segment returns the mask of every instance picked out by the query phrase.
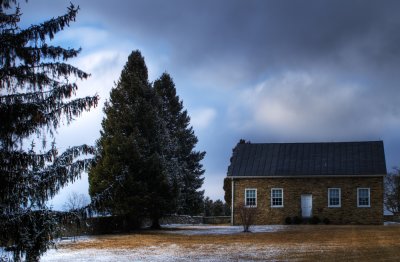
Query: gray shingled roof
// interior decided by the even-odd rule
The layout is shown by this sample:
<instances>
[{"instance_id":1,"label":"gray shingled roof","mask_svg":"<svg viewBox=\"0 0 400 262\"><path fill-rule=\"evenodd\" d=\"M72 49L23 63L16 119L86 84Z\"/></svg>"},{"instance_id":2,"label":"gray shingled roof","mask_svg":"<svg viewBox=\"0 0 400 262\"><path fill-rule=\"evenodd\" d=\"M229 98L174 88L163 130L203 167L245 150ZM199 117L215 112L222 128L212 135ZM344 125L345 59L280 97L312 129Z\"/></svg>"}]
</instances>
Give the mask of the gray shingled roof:
<instances>
[{"instance_id":1,"label":"gray shingled roof","mask_svg":"<svg viewBox=\"0 0 400 262\"><path fill-rule=\"evenodd\" d=\"M367 142L340 142L318 143L262 143L264 144L250 143L238 144L232 155L231 163L228 169L228 176L315 176L324 175L328 176L351 175L383 175L387 173L386 168L383 141L369 141Z\"/></svg>"}]
</instances>

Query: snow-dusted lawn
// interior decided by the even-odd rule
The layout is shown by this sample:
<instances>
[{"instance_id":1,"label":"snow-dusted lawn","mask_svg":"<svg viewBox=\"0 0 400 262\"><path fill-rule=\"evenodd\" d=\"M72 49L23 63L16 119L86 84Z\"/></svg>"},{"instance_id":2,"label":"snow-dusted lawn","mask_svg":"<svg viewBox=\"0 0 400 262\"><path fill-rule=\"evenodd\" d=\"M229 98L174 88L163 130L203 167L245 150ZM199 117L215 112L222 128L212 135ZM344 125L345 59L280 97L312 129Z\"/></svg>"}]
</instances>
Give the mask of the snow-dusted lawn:
<instances>
[{"instance_id":1,"label":"snow-dusted lawn","mask_svg":"<svg viewBox=\"0 0 400 262\"><path fill-rule=\"evenodd\" d=\"M185 225L166 225L164 230L156 231L147 230L130 234L94 236L82 238L75 243L69 241L61 241L57 250L49 250L41 261L194 261L288 261L398 261L400 254L400 225L396 225L374 226L335 226L331 225L269 226L256 226L252 228L253 233L242 233L242 227L221 226Z\"/></svg>"},{"instance_id":2,"label":"snow-dusted lawn","mask_svg":"<svg viewBox=\"0 0 400 262\"><path fill-rule=\"evenodd\" d=\"M224 225L220 226L216 225L215 226L211 225L186 225L173 224L169 225L163 225L163 229L171 229L169 230L163 230L159 233L169 233L186 235L190 236L191 235L216 235L237 234L243 232L243 226L234 226ZM274 232L281 231L285 229L289 228L289 226L281 225L271 225L269 226L253 226L250 228L252 233L269 232Z\"/></svg>"}]
</instances>

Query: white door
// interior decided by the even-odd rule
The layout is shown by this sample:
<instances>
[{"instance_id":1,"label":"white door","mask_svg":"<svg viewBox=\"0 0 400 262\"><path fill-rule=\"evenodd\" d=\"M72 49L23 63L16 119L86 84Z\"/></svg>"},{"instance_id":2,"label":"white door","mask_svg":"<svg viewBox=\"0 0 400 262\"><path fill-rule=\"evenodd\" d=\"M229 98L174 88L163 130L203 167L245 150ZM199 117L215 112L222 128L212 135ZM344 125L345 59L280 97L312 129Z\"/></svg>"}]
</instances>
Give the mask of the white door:
<instances>
[{"instance_id":1,"label":"white door","mask_svg":"<svg viewBox=\"0 0 400 262\"><path fill-rule=\"evenodd\" d=\"M306 195L301 195L301 201L302 217L311 217L312 213L312 195L310 194Z\"/></svg>"}]
</instances>

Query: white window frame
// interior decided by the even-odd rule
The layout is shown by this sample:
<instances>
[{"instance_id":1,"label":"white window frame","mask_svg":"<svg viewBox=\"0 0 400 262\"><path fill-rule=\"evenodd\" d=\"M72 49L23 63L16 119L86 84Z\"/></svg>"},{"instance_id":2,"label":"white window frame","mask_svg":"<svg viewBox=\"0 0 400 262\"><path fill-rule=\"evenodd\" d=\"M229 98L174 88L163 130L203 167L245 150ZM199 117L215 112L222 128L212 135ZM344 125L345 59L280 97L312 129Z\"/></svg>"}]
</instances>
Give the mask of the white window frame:
<instances>
[{"instance_id":1,"label":"white window frame","mask_svg":"<svg viewBox=\"0 0 400 262\"><path fill-rule=\"evenodd\" d=\"M371 199L370 188L362 187L364 188L357 188L357 207L363 208L364 207L371 207ZM368 205L360 205L359 202L360 198L359 200L359 194L360 190L366 190L364 189L368 190Z\"/></svg>"},{"instance_id":2,"label":"white window frame","mask_svg":"<svg viewBox=\"0 0 400 262\"><path fill-rule=\"evenodd\" d=\"M341 207L341 188L328 188L328 207L337 208L337 207ZM330 191L332 190L338 190L339 192L339 200L338 205L331 205L331 198Z\"/></svg>"},{"instance_id":3,"label":"white window frame","mask_svg":"<svg viewBox=\"0 0 400 262\"><path fill-rule=\"evenodd\" d=\"M283 188L271 188L271 199L270 197L271 207L274 208L280 208L284 207L284 193ZM273 202L273 191L275 190L280 190L281 192L282 204L280 205L274 205Z\"/></svg>"},{"instance_id":4,"label":"white window frame","mask_svg":"<svg viewBox=\"0 0 400 262\"><path fill-rule=\"evenodd\" d=\"M244 199L245 207L257 207L257 189L255 188L246 188L245 190ZM255 205L247 205L247 191L255 191Z\"/></svg>"}]
</instances>

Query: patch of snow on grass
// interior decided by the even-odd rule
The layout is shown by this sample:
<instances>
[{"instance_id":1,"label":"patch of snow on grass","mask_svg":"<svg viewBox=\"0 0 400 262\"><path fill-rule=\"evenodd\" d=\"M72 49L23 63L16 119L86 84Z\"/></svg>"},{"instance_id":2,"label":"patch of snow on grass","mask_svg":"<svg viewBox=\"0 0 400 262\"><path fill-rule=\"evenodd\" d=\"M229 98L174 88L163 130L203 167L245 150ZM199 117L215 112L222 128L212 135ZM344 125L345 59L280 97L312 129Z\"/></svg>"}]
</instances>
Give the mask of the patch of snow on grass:
<instances>
[{"instance_id":1,"label":"patch of snow on grass","mask_svg":"<svg viewBox=\"0 0 400 262\"><path fill-rule=\"evenodd\" d=\"M243 226L224 226L202 225L182 225L172 224L170 225L163 225L162 227L166 229L170 229L172 230L159 231L162 233L167 233L187 235L218 235L237 234L243 232ZM272 232L276 232L287 229L287 226L281 225L270 225L268 226L251 226L249 231L256 233Z\"/></svg>"},{"instance_id":2,"label":"patch of snow on grass","mask_svg":"<svg viewBox=\"0 0 400 262\"><path fill-rule=\"evenodd\" d=\"M192 261L192 260L208 262L209 261L234 261L241 260L266 259L272 258L283 253L279 248L266 246L261 250L255 247L247 246L245 252L242 245L219 245L207 244L199 245L192 249L188 249L182 248L177 245L163 245L131 249L95 249L73 250L65 249L57 251L55 250L48 251L41 261L49 262L84 261L108 261L112 262L117 261L154 261L158 262L165 261ZM236 251L243 249L240 253Z\"/></svg>"},{"instance_id":3,"label":"patch of snow on grass","mask_svg":"<svg viewBox=\"0 0 400 262\"><path fill-rule=\"evenodd\" d=\"M130 249L95 249L73 250L65 249L58 252L53 250L44 256L41 261L49 262L84 261L108 261L112 262L117 261L153 261L157 262L188 261L202 261L206 262L217 261L240 261L269 260L275 260L277 257L284 256L286 250L278 246L262 246L262 247L251 245L234 244L224 245L207 244L197 245L190 249L181 247L177 245L163 245ZM297 253L303 252L307 247L303 246L298 248Z\"/></svg>"},{"instance_id":4,"label":"patch of snow on grass","mask_svg":"<svg viewBox=\"0 0 400 262\"><path fill-rule=\"evenodd\" d=\"M390 221L386 221L385 220L384 225L399 225L400 223L400 222Z\"/></svg>"},{"instance_id":5,"label":"patch of snow on grass","mask_svg":"<svg viewBox=\"0 0 400 262\"><path fill-rule=\"evenodd\" d=\"M92 241L96 238L93 236L77 236L73 237L64 237L56 239L56 243L59 244L61 243L76 242Z\"/></svg>"},{"instance_id":6,"label":"patch of snow on grass","mask_svg":"<svg viewBox=\"0 0 400 262\"><path fill-rule=\"evenodd\" d=\"M41 260L42 261L50 262L57 261L61 262L72 261L111 261L109 262L118 261L167 261L185 261L197 258L199 254L189 254L176 245L163 245L159 246L155 246L132 249L100 249L68 250L68 249L57 251L53 250L47 253Z\"/></svg>"}]
</instances>

